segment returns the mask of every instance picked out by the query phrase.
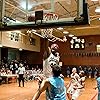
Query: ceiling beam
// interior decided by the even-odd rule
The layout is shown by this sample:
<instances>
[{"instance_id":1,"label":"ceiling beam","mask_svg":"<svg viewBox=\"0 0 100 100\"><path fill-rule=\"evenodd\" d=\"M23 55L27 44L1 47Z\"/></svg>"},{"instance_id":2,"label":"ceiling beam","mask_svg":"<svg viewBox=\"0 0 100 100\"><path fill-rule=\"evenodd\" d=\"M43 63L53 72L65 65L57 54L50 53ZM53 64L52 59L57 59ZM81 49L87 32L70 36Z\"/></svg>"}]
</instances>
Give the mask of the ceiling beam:
<instances>
[{"instance_id":1,"label":"ceiling beam","mask_svg":"<svg viewBox=\"0 0 100 100\"><path fill-rule=\"evenodd\" d=\"M10 8L12 6L13 7L26 14L28 13L24 10L20 8L19 7L12 4L6 1L4 2L9 5L10 5Z\"/></svg>"}]
</instances>

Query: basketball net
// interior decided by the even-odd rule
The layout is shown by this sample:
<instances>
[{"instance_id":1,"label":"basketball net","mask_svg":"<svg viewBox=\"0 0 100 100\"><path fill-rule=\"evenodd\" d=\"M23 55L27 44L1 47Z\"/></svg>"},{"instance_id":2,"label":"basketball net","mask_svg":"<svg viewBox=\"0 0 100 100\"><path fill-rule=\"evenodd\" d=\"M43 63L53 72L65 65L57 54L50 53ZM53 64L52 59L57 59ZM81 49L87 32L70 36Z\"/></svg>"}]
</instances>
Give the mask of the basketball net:
<instances>
[{"instance_id":1,"label":"basketball net","mask_svg":"<svg viewBox=\"0 0 100 100\"><path fill-rule=\"evenodd\" d=\"M53 28L48 28L46 29L41 29L41 35L45 38L50 39L54 38L52 34L53 32ZM58 15L54 13L48 13L44 15L44 19L42 20L47 21L51 21L58 20Z\"/></svg>"}]
</instances>

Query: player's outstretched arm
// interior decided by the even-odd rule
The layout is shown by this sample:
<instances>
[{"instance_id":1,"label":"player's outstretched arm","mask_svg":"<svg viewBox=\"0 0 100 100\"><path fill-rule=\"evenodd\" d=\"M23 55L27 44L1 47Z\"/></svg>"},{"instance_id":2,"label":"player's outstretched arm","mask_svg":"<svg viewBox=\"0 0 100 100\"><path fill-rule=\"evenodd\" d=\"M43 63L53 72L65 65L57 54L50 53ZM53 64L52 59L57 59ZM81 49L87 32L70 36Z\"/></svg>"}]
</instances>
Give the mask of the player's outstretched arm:
<instances>
[{"instance_id":1,"label":"player's outstretched arm","mask_svg":"<svg viewBox=\"0 0 100 100\"><path fill-rule=\"evenodd\" d=\"M49 42L46 38L45 40L45 45L43 58L44 60L48 58L51 52L51 50L49 46Z\"/></svg>"}]
</instances>

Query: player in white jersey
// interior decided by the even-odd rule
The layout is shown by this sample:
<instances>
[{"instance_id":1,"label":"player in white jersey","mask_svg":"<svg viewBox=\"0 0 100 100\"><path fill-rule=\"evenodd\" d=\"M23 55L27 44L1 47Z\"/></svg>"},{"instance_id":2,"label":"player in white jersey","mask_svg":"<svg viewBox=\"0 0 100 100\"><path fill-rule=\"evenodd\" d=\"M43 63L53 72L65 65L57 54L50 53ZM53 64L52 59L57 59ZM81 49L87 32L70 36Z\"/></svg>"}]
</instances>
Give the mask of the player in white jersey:
<instances>
[{"instance_id":1,"label":"player in white jersey","mask_svg":"<svg viewBox=\"0 0 100 100\"><path fill-rule=\"evenodd\" d=\"M79 75L80 77L78 80L78 82L76 86L74 87L74 91L72 95L72 100L77 100L77 99L82 93L84 89L85 85L85 80L84 71L80 71Z\"/></svg>"},{"instance_id":2,"label":"player in white jersey","mask_svg":"<svg viewBox=\"0 0 100 100\"><path fill-rule=\"evenodd\" d=\"M74 68L72 69L71 80L67 88L68 88L67 91L67 96L69 100L72 100L72 96L74 93L78 84L78 81L80 77L79 76L77 73L77 72L76 68Z\"/></svg>"},{"instance_id":3,"label":"player in white jersey","mask_svg":"<svg viewBox=\"0 0 100 100\"><path fill-rule=\"evenodd\" d=\"M40 81L39 82L39 87L40 87L42 80L48 78L52 76L52 66L55 65L59 65L59 61L60 57L58 51L59 46L56 44L52 44L50 48L49 46L49 42L45 37L45 49L44 47L45 51L43 57L43 75L41 76L36 76L36 80Z\"/></svg>"},{"instance_id":4,"label":"player in white jersey","mask_svg":"<svg viewBox=\"0 0 100 100\"><path fill-rule=\"evenodd\" d=\"M46 78L50 77L51 75L52 77L52 66L54 65L58 65L59 63L60 55L59 57L58 48L59 48L57 44L52 44L50 49L50 47L47 48L49 49L45 51L43 61L43 73Z\"/></svg>"}]
</instances>

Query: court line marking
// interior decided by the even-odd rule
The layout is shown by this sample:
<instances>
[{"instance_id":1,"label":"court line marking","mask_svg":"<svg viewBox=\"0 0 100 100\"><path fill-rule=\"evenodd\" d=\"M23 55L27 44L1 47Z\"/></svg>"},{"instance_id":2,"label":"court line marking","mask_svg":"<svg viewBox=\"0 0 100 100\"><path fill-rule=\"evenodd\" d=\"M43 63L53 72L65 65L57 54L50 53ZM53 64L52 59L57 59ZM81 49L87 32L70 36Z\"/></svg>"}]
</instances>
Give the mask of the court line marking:
<instances>
[{"instance_id":1,"label":"court line marking","mask_svg":"<svg viewBox=\"0 0 100 100\"><path fill-rule=\"evenodd\" d=\"M94 100L94 99L97 95L97 93L90 99L93 100Z\"/></svg>"}]
</instances>

